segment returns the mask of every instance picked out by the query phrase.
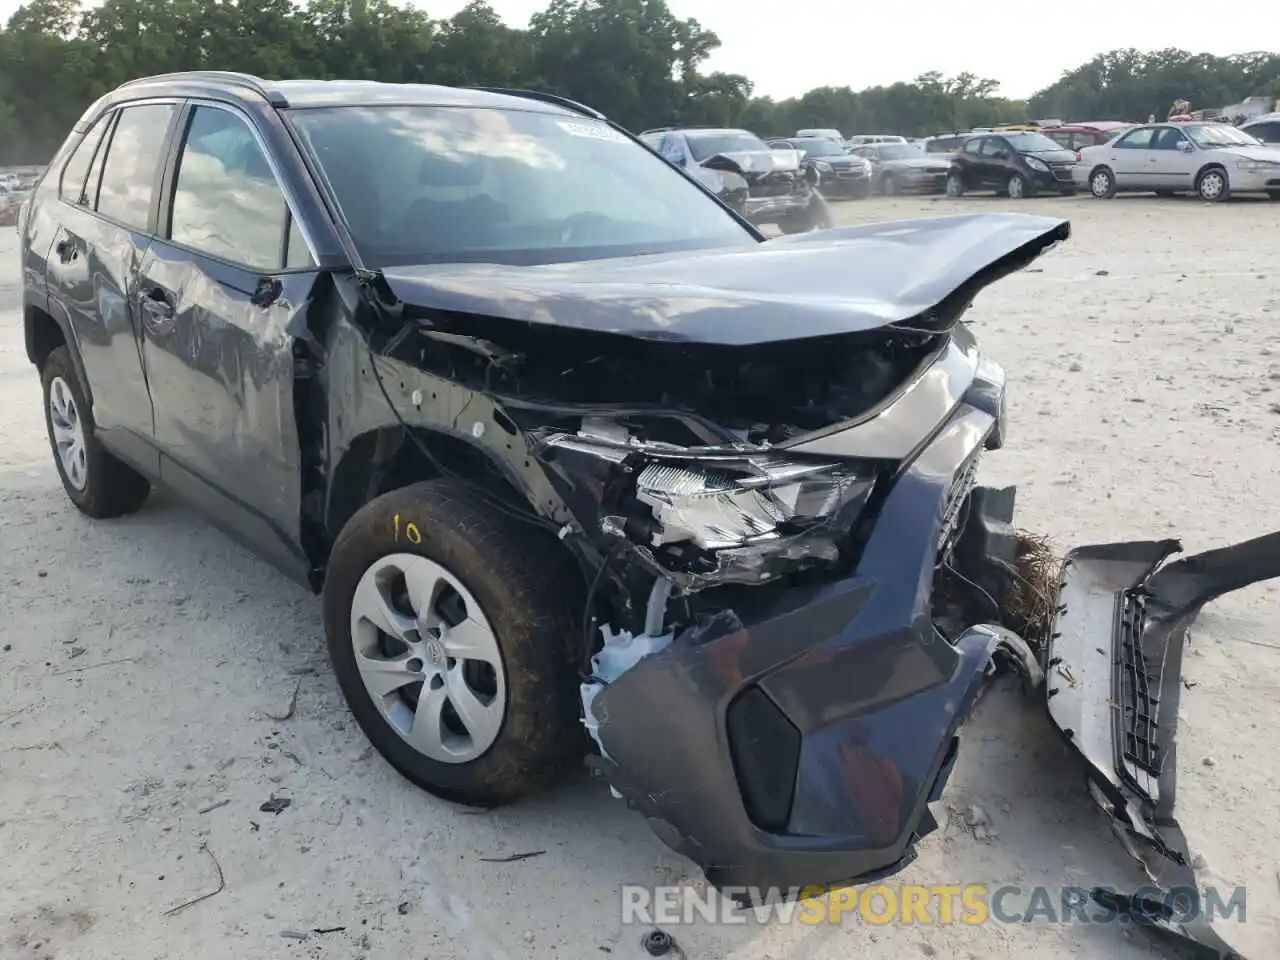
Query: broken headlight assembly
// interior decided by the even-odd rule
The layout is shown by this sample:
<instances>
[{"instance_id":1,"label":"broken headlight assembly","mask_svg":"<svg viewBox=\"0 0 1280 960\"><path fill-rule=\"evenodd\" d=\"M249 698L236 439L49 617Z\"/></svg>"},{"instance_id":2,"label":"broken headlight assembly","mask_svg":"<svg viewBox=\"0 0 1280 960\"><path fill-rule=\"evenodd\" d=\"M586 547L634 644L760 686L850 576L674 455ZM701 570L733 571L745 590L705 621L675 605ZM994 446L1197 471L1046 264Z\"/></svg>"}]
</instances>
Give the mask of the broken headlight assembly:
<instances>
[{"instance_id":1,"label":"broken headlight assembly","mask_svg":"<svg viewBox=\"0 0 1280 960\"><path fill-rule=\"evenodd\" d=\"M599 484L599 531L628 540L653 571L671 579L686 592L725 583L759 583L812 563L830 563L839 559L841 543L871 494L875 481L874 469L866 464L795 458L764 450L717 447L685 448L670 444L644 443L616 432L607 437L585 432L576 435L555 434L542 441L543 450L569 450L607 466L607 477ZM572 466L564 474L572 479Z\"/></svg>"}]
</instances>

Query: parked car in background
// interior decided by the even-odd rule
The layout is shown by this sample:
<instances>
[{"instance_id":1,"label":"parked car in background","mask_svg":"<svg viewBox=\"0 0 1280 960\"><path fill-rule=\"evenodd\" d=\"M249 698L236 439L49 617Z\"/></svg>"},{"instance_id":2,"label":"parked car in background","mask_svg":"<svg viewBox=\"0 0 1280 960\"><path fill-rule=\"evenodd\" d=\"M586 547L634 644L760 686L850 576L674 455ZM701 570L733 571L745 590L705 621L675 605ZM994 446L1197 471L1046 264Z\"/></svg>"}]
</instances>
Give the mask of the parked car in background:
<instances>
[{"instance_id":1,"label":"parked car in background","mask_svg":"<svg viewBox=\"0 0 1280 960\"><path fill-rule=\"evenodd\" d=\"M847 147L850 148L869 144L884 143L906 143L906 138L899 135L856 135L848 138L845 142Z\"/></svg>"},{"instance_id":2,"label":"parked car in background","mask_svg":"<svg viewBox=\"0 0 1280 960\"><path fill-rule=\"evenodd\" d=\"M1192 191L1208 202L1221 202L1234 193L1259 192L1280 200L1280 147L1266 145L1247 132L1227 124L1184 121L1140 125L1108 143L1080 151L1074 170L1075 183L1087 186L1094 197L1107 200L1120 192L1153 192L1163 196Z\"/></svg>"},{"instance_id":3,"label":"parked car in background","mask_svg":"<svg viewBox=\"0 0 1280 960\"><path fill-rule=\"evenodd\" d=\"M813 128L798 130L794 136L798 138L819 138L833 141L843 144L845 139L839 130L832 128Z\"/></svg>"},{"instance_id":4,"label":"parked car in background","mask_svg":"<svg viewBox=\"0 0 1280 960\"><path fill-rule=\"evenodd\" d=\"M1068 124L1041 130L1045 135L1056 142L1065 149L1076 151L1105 143L1132 127L1133 123L1102 121L1097 124L1091 123Z\"/></svg>"},{"instance_id":5,"label":"parked car in background","mask_svg":"<svg viewBox=\"0 0 1280 960\"><path fill-rule=\"evenodd\" d=\"M832 198L866 198L871 192L872 165L864 158L849 155L839 143L820 137L775 138L768 143L772 149L799 151L802 169L810 174L809 180L817 186L824 196Z\"/></svg>"},{"instance_id":6,"label":"parked car in background","mask_svg":"<svg viewBox=\"0 0 1280 960\"><path fill-rule=\"evenodd\" d=\"M948 160L944 157L922 153L915 145L904 143L883 143L866 145L853 148L853 154L870 161L872 174L872 189L887 195L893 195L904 192L934 193L944 191L950 166Z\"/></svg>"},{"instance_id":7,"label":"parked car in background","mask_svg":"<svg viewBox=\"0 0 1280 960\"><path fill-rule=\"evenodd\" d=\"M1020 199L1048 191L1069 195L1074 193L1073 168L1077 156L1039 132L1014 132L1002 134L992 133L971 135L952 157L945 190L949 196L957 197L974 190L992 190L998 194Z\"/></svg>"},{"instance_id":8,"label":"parked car in background","mask_svg":"<svg viewBox=\"0 0 1280 960\"><path fill-rule=\"evenodd\" d=\"M1241 125L1239 129L1266 144L1280 144L1280 113L1262 116Z\"/></svg>"},{"instance_id":9,"label":"parked car in background","mask_svg":"<svg viewBox=\"0 0 1280 960\"><path fill-rule=\"evenodd\" d=\"M925 154L948 154L953 153L961 147L966 139L972 135L971 131L938 134L927 138L922 141Z\"/></svg>"},{"instance_id":10,"label":"parked car in background","mask_svg":"<svg viewBox=\"0 0 1280 960\"><path fill-rule=\"evenodd\" d=\"M773 150L755 134L745 130L728 128L667 127L644 131L638 138L666 159L704 184L732 208L757 225L775 224L785 233L796 233L833 225L829 209L815 187L817 181L802 168L800 151Z\"/></svg>"}]
</instances>

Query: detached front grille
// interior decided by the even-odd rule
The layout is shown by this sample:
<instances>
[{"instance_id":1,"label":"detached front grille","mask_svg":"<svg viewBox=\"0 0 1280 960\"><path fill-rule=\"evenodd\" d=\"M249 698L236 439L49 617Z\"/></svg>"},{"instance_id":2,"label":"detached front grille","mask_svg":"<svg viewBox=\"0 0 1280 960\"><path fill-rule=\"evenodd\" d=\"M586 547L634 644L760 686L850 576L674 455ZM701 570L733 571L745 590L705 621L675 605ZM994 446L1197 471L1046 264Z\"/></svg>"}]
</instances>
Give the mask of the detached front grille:
<instances>
[{"instance_id":1,"label":"detached front grille","mask_svg":"<svg viewBox=\"0 0 1280 960\"><path fill-rule=\"evenodd\" d=\"M1161 771L1162 755L1158 738L1159 728L1159 693L1162 664L1148 664L1143 648L1146 614L1146 598L1134 591L1128 591L1121 595L1115 668L1115 689L1119 703L1117 714L1123 759L1148 774L1158 777Z\"/></svg>"}]
</instances>

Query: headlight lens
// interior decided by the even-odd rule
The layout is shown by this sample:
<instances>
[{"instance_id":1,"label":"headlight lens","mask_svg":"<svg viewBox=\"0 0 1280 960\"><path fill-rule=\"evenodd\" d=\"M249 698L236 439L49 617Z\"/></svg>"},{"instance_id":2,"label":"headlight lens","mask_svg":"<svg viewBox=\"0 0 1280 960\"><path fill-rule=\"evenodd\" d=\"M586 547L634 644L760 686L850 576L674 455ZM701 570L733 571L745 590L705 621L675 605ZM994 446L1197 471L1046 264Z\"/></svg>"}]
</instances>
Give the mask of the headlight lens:
<instances>
[{"instance_id":1,"label":"headlight lens","mask_svg":"<svg viewBox=\"0 0 1280 960\"><path fill-rule=\"evenodd\" d=\"M1280 167L1280 164L1274 162L1266 161L1245 160L1238 163L1238 168L1246 171L1261 172L1271 171Z\"/></svg>"},{"instance_id":2,"label":"headlight lens","mask_svg":"<svg viewBox=\"0 0 1280 960\"><path fill-rule=\"evenodd\" d=\"M1048 172L1049 168L1044 162L1034 157L1027 157L1026 160L1027 165L1032 169L1041 172Z\"/></svg>"},{"instance_id":3,"label":"headlight lens","mask_svg":"<svg viewBox=\"0 0 1280 960\"><path fill-rule=\"evenodd\" d=\"M717 550L777 539L832 518L852 503L860 507L872 488L871 476L833 463L802 463L763 459L750 459L735 463L700 464L696 461L651 463L641 470L636 481L636 499L650 507L661 528L654 536L653 546L690 541L705 550Z\"/></svg>"}]
</instances>

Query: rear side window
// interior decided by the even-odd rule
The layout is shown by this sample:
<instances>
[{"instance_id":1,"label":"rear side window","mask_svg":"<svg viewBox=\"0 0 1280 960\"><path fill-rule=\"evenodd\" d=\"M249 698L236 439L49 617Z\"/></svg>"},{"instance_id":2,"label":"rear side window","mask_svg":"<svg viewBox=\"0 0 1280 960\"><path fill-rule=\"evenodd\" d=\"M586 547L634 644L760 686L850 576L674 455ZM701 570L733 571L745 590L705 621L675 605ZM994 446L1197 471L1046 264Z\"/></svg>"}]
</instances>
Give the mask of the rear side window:
<instances>
[{"instance_id":1,"label":"rear side window","mask_svg":"<svg viewBox=\"0 0 1280 960\"><path fill-rule=\"evenodd\" d=\"M122 109L108 148L98 196L97 211L103 215L135 229L143 230L147 228L163 146L176 107L172 104L144 104Z\"/></svg>"},{"instance_id":2,"label":"rear side window","mask_svg":"<svg viewBox=\"0 0 1280 960\"><path fill-rule=\"evenodd\" d=\"M1114 148L1127 149L1143 149L1149 146L1155 132L1155 128L1137 128L1126 134L1114 143Z\"/></svg>"},{"instance_id":3,"label":"rear side window","mask_svg":"<svg viewBox=\"0 0 1280 960\"><path fill-rule=\"evenodd\" d=\"M289 217L285 198L263 151L245 119L225 110L201 106L194 109L179 163L174 190L169 235L173 241L218 258L264 271L279 270L285 263L284 245ZM300 266L306 265L306 243L298 242L288 258Z\"/></svg>"},{"instance_id":4,"label":"rear side window","mask_svg":"<svg viewBox=\"0 0 1280 960\"><path fill-rule=\"evenodd\" d=\"M109 125L110 114L100 118L83 137L72 153L63 169L59 186L59 196L71 204L78 204L82 202L86 177L99 146Z\"/></svg>"},{"instance_id":5,"label":"rear side window","mask_svg":"<svg viewBox=\"0 0 1280 960\"><path fill-rule=\"evenodd\" d=\"M1248 127L1245 132L1266 143L1280 143L1280 122L1267 122Z\"/></svg>"},{"instance_id":6,"label":"rear side window","mask_svg":"<svg viewBox=\"0 0 1280 960\"><path fill-rule=\"evenodd\" d=\"M990 142L982 138L975 138L964 143L963 152L969 154L976 155L980 153L984 142Z\"/></svg>"}]
</instances>

